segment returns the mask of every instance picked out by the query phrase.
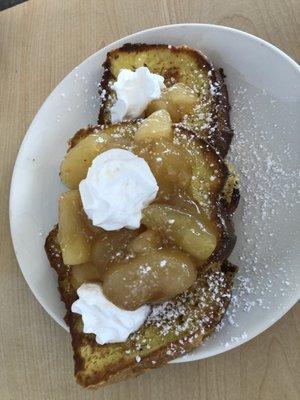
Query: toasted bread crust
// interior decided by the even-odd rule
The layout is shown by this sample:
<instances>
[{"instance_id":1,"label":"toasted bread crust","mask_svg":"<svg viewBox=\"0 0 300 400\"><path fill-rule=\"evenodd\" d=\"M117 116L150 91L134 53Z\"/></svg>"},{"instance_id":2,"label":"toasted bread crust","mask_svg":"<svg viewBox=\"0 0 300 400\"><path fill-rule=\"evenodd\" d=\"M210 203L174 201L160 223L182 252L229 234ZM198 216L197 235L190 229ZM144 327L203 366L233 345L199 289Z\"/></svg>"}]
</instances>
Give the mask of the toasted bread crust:
<instances>
[{"instance_id":1,"label":"toasted bread crust","mask_svg":"<svg viewBox=\"0 0 300 400\"><path fill-rule=\"evenodd\" d=\"M229 105L227 88L224 82L224 75L222 69L218 70L214 68L207 58L199 51L190 48L186 46L170 46L163 44L148 44L140 43L134 44L128 43L119 48L108 53L106 60L103 65L104 71L101 80L101 87L102 101L99 113L98 121L100 125L110 123L108 98L112 91L109 86L109 82L116 78L112 73L111 68L113 59L117 57L122 53L137 53L149 50L158 49L167 49L172 53L185 53L195 60L200 70L205 72L206 74L210 74L210 78L213 85L218 88L218 95L214 99L214 108L212 111L212 125L217 127L212 134L207 136L207 141L217 149L222 157L226 155L229 149L233 135L233 131L231 128L229 115L230 105ZM176 73L173 71L166 71L164 77L169 78L171 73L176 82Z\"/></svg>"}]
</instances>

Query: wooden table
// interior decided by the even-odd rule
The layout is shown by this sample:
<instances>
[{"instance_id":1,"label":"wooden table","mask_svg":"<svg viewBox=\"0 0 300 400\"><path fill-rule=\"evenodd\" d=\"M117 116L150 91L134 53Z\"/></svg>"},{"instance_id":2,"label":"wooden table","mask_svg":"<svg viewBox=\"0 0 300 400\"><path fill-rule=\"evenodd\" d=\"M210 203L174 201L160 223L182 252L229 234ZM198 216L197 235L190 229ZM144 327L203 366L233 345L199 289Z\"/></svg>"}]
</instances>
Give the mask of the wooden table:
<instances>
[{"instance_id":1,"label":"wooden table","mask_svg":"<svg viewBox=\"0 0 300 400\"><path fill-rule=\"evenodd\" d=\"M72 353L68 334L51 319L34 298L20 273L11 243L8 216L9 188L12 170L19 146L33 117L49 93L71 69L95 51L116 39L136 31L158 25L182 22L205 22L231 26L257 35L273 43L295 59L300 61L300 0L249 1L203 0L143 0L133 1L111 0L107 1L73 0L32 0L0 13L0 128L1 141L0 150L0 199L2 207L0 214L0 258L0 400L8 400L125 399L151 399L166 400L170 399L243 400L297 400L300 395L300 305L295 306L289 313L271 328L250 342L234 350L203 361L171 366L151 372L136 379L105 388L95 393L82 390L73 380L73 368Z\"/></svg>"}]
</instances>

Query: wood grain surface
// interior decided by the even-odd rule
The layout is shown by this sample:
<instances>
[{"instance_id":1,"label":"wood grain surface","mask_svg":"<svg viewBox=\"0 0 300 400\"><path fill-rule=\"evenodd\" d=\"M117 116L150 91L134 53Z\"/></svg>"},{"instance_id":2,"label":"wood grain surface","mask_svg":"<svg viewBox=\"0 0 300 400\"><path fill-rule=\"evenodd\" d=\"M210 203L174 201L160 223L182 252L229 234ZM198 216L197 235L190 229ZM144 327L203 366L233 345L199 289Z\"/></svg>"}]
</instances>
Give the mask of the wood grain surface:
<instances>
[{"instance_id":1,"label":"wood grain surface","mask_svg":"<svg viewBox=\"0 0 300 400\"><path fill-rule=\"evenodd\" d=\"M21 274L12 248L9 229L8 210L9 186L14 162L24 135L33 117L49 93L71 69L92 53L116 39L142 29L159 25L182 22L203 22L231 26L257 35L276 45L295 59L300 61L300 0L294 0L215 0L139 0L135 1L115 0L32 0L0 13L0 183L0 199L2 208L0 214L0 400L12 400L123 399L190 400L194 399L213 400L298 400L300 395L300 304L296 305L289 313L271 328L250 342L234 350L206 360L187 364L173 365L149 373L136 379L105 388L97 392L87 392L76 385L73 379L73 362L69 336L46 313L32 295Z\"/></svg>"}]
</instances>

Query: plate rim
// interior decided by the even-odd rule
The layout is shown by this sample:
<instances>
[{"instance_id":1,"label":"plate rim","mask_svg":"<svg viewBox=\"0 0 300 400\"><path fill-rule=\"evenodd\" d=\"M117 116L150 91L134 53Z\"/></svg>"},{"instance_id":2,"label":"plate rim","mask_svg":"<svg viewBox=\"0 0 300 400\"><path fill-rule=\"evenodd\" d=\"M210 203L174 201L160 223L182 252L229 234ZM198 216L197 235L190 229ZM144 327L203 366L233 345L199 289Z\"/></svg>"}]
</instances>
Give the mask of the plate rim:
<instances>
[{"instance_id":1,"label":"plate rim","mask_svg":"<svg viewBox=\"0 0 300 400\"><path fill-rule=\"evenodd\" d=\"M39 293L31 287L30 281L26 277L21 264L21 260L18 254L13 225L13 215L14 211L12 205L13 199L16 194L17 167L20 161L21 155L29 139L30 132L36 121L40 112L47 107L52 95L60 84L78 68L84 63L94 57L100 52L107 52L123 43L132 39L137 35L143 34L155 31L193 26L197 27L210 28L233 32L249 39L253 40L270 49L282 57L300 73L300 65L291 57L273 44L257 36L238 29L222 25L202 23L181 23L177 24L170 24L158 26L135 32L118 39L93 53L84 59L60 80L42 103L28 127L24 136L16 157L11 178L9 198L9 220L11 237L14 251L19 267L24 278L32 293L38 302L43 308L64 330L69 331L67 326L63 321L65 320L60 320L41 298ZM291 297L291 301L288 302L288 307L276 311L270 323L261 325L261 328L253 332L244 339L216 351L211 350L204 355L199 354L197 355L189 354L174 360L170 363L183 363L208 358L231 350L251 340L272 326L278 321L297 303L299 299Z\"/></svg>"}]
</instances>

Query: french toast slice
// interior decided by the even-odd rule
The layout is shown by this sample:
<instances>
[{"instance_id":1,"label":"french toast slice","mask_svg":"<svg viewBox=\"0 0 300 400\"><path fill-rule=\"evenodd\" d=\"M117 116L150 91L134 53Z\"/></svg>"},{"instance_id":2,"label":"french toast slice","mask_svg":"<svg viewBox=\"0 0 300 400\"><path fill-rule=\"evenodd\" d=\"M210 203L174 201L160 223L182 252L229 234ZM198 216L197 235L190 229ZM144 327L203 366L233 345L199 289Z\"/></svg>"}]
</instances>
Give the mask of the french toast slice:
<instances>
[{"instance_id":1,"label":"french toast slice","mask_svg":"<svg viewBox=\"0 0 300 400\"><path fill-rule=\"evenodd\" d=\"M57 271L60 295L67 311L65 319L70 329L74 354L76 381L84 387L95 388L137 375L151 368L157 368L199 346L205 337L212 333L223 316L230 301L233 279L237 268L225 260L234 245L235 238L231 221L231 216L237 203L235 178L222 159L208 143L183 127L175 125L176 135L194 142L201 150L203 173L207 184L201 189L208 191L211 216L219 230L218 246L201 272L193 286L170 301L154 306L145 324L124 343L101 345L96 343L94 335L83 333L83 329L81 316L71 312L71 306L77 298L76 287L72 278L72 266L64 264L58 238L58 227L54 228L49 234L45 244L45 248L50 264ZM105 127L101 126L93 126L80 130L70 141L69 154L79 144L92 135L99 135L104 132L108 137L125 140L133 137L141 121L131 121ZM213 185L209 179L212 173L218 177Z\"/></svg>"},{"instance_id":2,"label":"french toast slice","mask_svg":"<svg viewBox=\"0 0 300 400\"><path fill-rule=\"evenodd\" d=\"M104 65L104 71L101 81L100 96L102 100L99 115L99 124L110 124L110 109L115 101L115 93L111 86L117 78L119 71L126 68L132 70L142 66L148 67L151 72L162 75L165 79L165 85L169 87L177 83L182 83L192 88L198 97L198 101L192 112L184 116L180 123L184 127L195 132L199 136L205 139L217 149L222 157L227 154L233 134L230 124L228 95L222 70L215 69L206 56L199 52L186 46L173 46L161 44L125 44L124 46L108 53Z\"/></svg>"},{"instance_id":3,"label":"french toast slice","mask_svg":"<svg viewBox=\"0 0 300 400\"><path fill-rule=\"evenodd\" d=\"M161 367L168 362L187 353L200 345L205 337L212 333L224 315L230 302L233 280L237 268L228 262L214 263L205 275L200 275L192 287L172 300L159 305L154 306L151 313L143 326L123 343L100 345L96 343L94 335L83 333L83 328L81 316L71 312L71 305L77 298L76 289L72 284L72 267L64 265L59 245L57 241L57 226L49 234L45 244L46 252L51 265L57 273L61 299L65 303L67 312L65 319L70 329L74 353L75 371L76 382L84 387L93 389L125 379L139 375L149 369Z\"/></svg>"}]
</instances>

